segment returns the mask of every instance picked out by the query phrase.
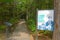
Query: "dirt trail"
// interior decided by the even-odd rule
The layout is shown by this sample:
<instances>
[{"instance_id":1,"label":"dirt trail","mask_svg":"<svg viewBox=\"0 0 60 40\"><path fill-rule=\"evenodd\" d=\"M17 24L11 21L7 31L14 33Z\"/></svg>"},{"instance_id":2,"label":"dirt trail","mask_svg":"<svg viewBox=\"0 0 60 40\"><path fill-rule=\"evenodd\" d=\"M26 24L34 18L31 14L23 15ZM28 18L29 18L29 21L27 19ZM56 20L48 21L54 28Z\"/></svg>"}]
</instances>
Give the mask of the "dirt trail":
<instances>
[{"instance_id":1,"label":"dirt trail","mask_svg":"<svg viewBox=\"0 0 60 40\"><path fill-rule=\"evenodd\" d=\"M27 27L25 23L25 21L21 21L17 24L16 28L12 34L8 39L9 40L31 40L30 35L30 34L27 29Z\"/></svg>"}]
</instances>

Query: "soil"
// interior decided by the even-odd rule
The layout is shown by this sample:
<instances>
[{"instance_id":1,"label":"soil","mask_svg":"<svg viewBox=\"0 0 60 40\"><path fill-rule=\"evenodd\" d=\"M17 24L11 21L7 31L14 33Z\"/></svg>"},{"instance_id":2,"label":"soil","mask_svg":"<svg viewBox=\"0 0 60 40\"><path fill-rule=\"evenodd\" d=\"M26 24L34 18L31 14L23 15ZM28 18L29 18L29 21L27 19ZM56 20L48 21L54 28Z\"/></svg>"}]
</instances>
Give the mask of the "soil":
<instances>
[{"instance_id":1,"label":"soil","mask_svg":"<svg viewBox=\"0 0 60 40\"><path fill-rule=\"evenodd\" d=\"M11 40L36 40L36 35L32 34L34 35L30 34L30 32L28 30L24 20L22 21L21 21L17 24L15 29L13 33L6 39ZM50 38L44 35L40 34L38 34L38 40L52 40ZM4 33L0 33L0 40L5 40L6 38L6 34Z\"/></svg>"}]
</instances>

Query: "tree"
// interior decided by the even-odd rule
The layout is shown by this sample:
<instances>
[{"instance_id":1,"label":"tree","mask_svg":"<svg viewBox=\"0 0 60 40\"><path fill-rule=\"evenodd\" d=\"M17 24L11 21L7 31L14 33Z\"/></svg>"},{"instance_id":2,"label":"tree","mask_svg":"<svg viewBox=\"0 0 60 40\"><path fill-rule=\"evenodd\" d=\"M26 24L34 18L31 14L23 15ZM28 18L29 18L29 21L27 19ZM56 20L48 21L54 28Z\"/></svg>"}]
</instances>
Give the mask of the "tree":
<instances>
[{"instance_id":1,"label":"tree","mask_svg":"<svg viewBox=\"0 0 60 40\"><path fill-rule=\"evenodd\" d=\"M21 14L25 15L24 14L29 14L30 12L29 13L30 6L33 0L0 0L1 1L0 4L0 11L1 9L0 14L1 14L0 17L0 21L5 22L3 21L8 21L8 22L13 19L20 19ZM29 15L27 15L27 16L28 16Z\"/></svg>"},{"instance_id":2,"label":"tree","mask_svg":"<svg viewBox=\"0 0 60 40\"><path fill-rule=\"evenodd\" d=\"M60 15L60 0L54 0L54 4L55 14L55 27L53 35L53 40L60 40L60 17L59 19Z\"/></svg>"}]
</instances>

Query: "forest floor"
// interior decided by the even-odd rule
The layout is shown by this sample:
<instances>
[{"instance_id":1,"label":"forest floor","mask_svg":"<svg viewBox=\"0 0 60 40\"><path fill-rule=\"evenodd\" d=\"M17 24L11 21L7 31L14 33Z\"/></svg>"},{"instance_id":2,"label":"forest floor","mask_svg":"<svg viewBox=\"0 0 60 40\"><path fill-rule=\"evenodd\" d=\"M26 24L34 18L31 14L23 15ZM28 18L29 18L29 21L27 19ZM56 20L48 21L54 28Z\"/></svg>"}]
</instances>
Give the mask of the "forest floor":
<instances>
[{"instance_id":1,"label":"forest floor","mask_svg":"<svg viewBox=\"0 0 60 40\"><path fill-rule=\"evenodd\" d=\"M30 38L33 38L30 34L27 28L27 26L25 22L26 21L20 21L16 26L16 28L9 38L7 39L10 40L33 40Z\"/></svg>"},{"instance_id":2,"label":"forest floor","mask_svg":"<svg viewBox=\"0 0 60 40\"><path fill-rule=\"evenodd\" d=\"M31 35L27 28L27 26L25 22L26 21L20 21L16 26L16 27L13 33L12 33L7 39L6 34L2 33L4 34L0 34L1 38L0 36L0 40L6 40L4 39L9 40L34 40L34 38L36 37L32 36L32 33ZM40 36L39 35L38 40L52 40L47 37L45 36Z\"/></svg>"},{"instance_id":3,"label":"forest floor","mask_svg":"<svg viewBox=\"0 0 60 40\"><path fill-rule=\"evenodd\" d=\"M47 36L39 34L41 35L38 36L38 40L53 40Z\"/></svg>"}]
</instances>

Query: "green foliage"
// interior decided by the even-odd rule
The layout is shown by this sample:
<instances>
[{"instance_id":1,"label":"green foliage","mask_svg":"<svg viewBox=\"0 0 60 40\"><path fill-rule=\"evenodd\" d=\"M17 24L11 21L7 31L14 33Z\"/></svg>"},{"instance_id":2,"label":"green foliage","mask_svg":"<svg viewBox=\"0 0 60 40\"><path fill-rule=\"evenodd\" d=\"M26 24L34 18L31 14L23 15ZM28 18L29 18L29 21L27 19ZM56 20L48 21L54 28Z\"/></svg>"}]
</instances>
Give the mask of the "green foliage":
<instances>
[{"instance_id":1,"label":"green foliage","mask_svg":"<svg viewBox=\"0 0 60 40\"><path fill-rule=\"evenodd\" d=\"M13 24L14 24L18 22L20 20L17 18L12 18L8 21Z\"/></svg>"},{"instance_id":2,"label":"green foliage","mask_svg":"<svg viewBox=\"0 0 60 40\"><path fill-rule=\"evenodd\" d=\"M28 23L30 30L33 30L34 28L34 32L36 30L36 26L34 26L37 20L36 19L36 12L37 8L39 10L45 10L54 9L54 6L53 1L55 0L37 0L39 1L35 0L34 0L30 6L29 13L28 17L29 15ZM46 34L48 33L43 31L45 35Z\"/></svg>"},{"instance_id":3,"label":"green foliage","mask_svg":"<svg viewBox=\"0 0 60 40\"><path fill-rule=\"evenodd\" d=\"M18 17L20 17L22 13L27 13L26 10L30 8L28 6L31 4L32 0L28 1L30 0L0 0L0 21L4 22L7 21L13 24L19 22L17 21L21 18Z\"/></svg>"},{"instance_id":4,"label":"green foliage","mask_svg":"<svg viewBox=\"0 0 60 40\"><path fill-rule=\"evenodd\" d=\"M28 28L32 31L35 31L36 30L36 26L34 20L30 19L29 21L28 19L28 24L29 24Z\"/></svg>"},{"instance_id":5,"label":"green foliage","mask_svg":"<svg viewBox=\"0 0 60 40\"><path fill-rule=\"evenodd\" d=\"M6 29L6 26L4 25L0 25L0 30L2 30Z\"/></svg>"},{"instance_id":6,"label":"green foliage","mask_svg":"<svg viewBox=\"0 0 60 40\"><path fill-rule=\"evenodd\" d=\"M0 2L10 2L14 0L12 0L0 0Z\"/></svg>"},{"instance_id":7,"label":"green foliage","mask_svg":"<svg viewBox=\"0 0 60 40\"><path fill-rule=\"evenodd\" d=\"M4 21L2 22L7 21L13 24L17 22L19 22L17 21L21 18L18 18L22 15L21 14L28 14L27 17L28 15L28 19L27 22L29 26L29 28L31 31L35 31L36 29L36 24L35 26L36 20L36 11L37 7L39 10L46 9L53 9L53 0L37 0L39 1L35 0L0 0L1 4L0 2L0 21Z\"/></svg>"}]
</instances>

